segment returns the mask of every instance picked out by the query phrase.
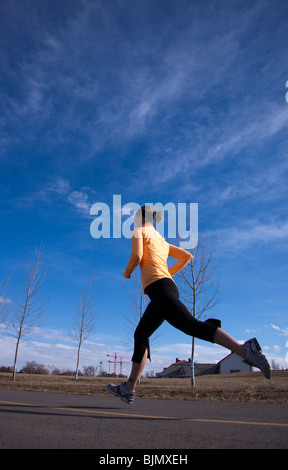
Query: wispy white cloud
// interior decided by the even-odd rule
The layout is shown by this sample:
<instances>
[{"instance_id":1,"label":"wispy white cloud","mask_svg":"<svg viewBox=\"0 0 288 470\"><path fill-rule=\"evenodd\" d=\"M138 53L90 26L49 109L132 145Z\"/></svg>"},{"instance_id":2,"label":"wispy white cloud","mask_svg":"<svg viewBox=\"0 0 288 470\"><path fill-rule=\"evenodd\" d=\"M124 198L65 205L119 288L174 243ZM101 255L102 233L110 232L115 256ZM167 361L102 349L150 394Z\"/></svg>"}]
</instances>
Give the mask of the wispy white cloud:
<instances>
[{"instance_id":1,"label":"wispy white cloud","mask_svg":"<svg viewBox=\"0 0 288 470\"><path fill-rule=\"evenodd\" d=\"M67 197L68 202L72 204L77 210L81 215L88 217L90 216L90 212L91 204L88 200L88 194L82 191L72 191Z\"/></svg>"},{"instance_id":2,"label":"wispy white cloud","mask_svg":"<svg viewBox=\"0 0 288 470\"><path fill-rule=\"evenodd\" d=\"M46 203L50 203L58 197L65 197L70 191L70 182L66 179L60 176L52 178L45 184L35 185L35 189L26 192L20 196L18 196L10 201L11 206L15 208L24 207L26 208L33 207L38 204Z\"/></svg>"},{"instance_id":3,"label":"wispy white cloud","mask_svg":"<svg viewBox=\"0 0 288 470\"><path fill-rule=\"evenodd\" d=\"M69 180L64 178L64 177L59 176L49 182L44 190L44 192L51 193L56 193L62 195L66 195L69 193L70 189L70 184Z\"/></svg>"},{"instance_id":4,"label":"wispy white cloud","mask_svg":"<svg viewBox=\"0 0 288 470\"><path fill-rule=\"evenodd\" d=\"M270 323L270 327L278 332L279 332L280 336L288 336L288 327L282 328L277 325L271 324Z\"/></svg>"},{"instance_id":5,"label":"wispy white cloud","mask_svg":"<svg viewBox=\"0 0 288 470\"><path fill-rule=\"evenodd\" d=\"M265 110L261 110L257 107L251 106L247 107L244 111L244 115L240 121L237 119L229 123L229 116L227 116L227 122L222 123L222 135L217 138L216 144L213 145L202 158L199 158L198 163L199 166L218 163L228 157L230 159L241 152L245 148L251 146L262 146L264 142L272 137L281 130L287 128L288 118L288 112L282 105L277 109L271 102L270 106L266 104ZM261 119L258 118L261 114Z\"/></svg>"},{"instance_id":6,"label":"wispy white cloud","mask_svg":"<svg viewBox=\"0 0 288 470\"><path fill-rule=\"evenodd\" d=\"M67 368L71 369L75 368L77 348L70 338L64 331L41 328L35 328L30 339L26 338L20 345L18 366L19 370L28 361L34 360L47 366L52 365L61 369ZM102 366L104 370L109 370L109 365L108 360L114 359L107 357L107 353L113 355L116 350L118 355L127 357L123 366L124 373L130 373L131 363L132 351L127 351L121 345L122 339L116 336L105 334L95 335L91 340L84 343L81 354L81 367L92 364L98 366L102 361ZM174 362L176 357L187 360L190 356L191 352L191 343L168 343L161 346L154 346L152 353L152 362L147 364L145 370L154 370L154 372L159 372L165 367ZM220 346L212 345L200 345L196 345L195 356L196 362L217 362L226 356L226 350ZM0 365L11 365L13 360L15 349L15 342L6 337L2 337L0 344Z\"/></svg>"},{"instance_id":7,"label":"wispy white cloud","mask_svg":"<svg viewBox=\"0 0 288 470\"><path fill-rule=\"evenodd\" d=\"M244 170L244 163L251 164L251 147L256 152L278 133L285 130L288 124L288 110L283 106L276 107L272 102L263 109L250 104L243 108L240 116L234 116L236 109L232 109L220 122L216 117L209 127L209 132L204 126L201 130L196 142L194 140L193 130L185 134L181 142L175 141L170 148L163 149L150 160L143 162L143 170L148 177L141 184L147 184L152 179L157 184L166 184L181 179L186 180L189 174L193 186L198 182L193 180L199 172L211 169L220 168L224 165L232 165L241 158L243 169L235 175L235 181L230 186L226 184L224 190L220 187L216 189L219 193L217 198L211 197L211 203L224 201L235 197L259 194L263 194L263 182L268 183L271 189L272 179L274 184L274 193L279 191L279 186L275 187L275 180L283 179L283 171L287 173L288 167L286 160L280 163L272 159L266 167L259 164L257 172L252 174ZM155 172L155 161L158 157L157 172ZM252 161L256 162L255 157Z\"/></svg>"},{"instance_id":8,"label":"wispy white cloud","mask_svg":"<svg viewBox=\"0 0 288 470\"><path fill-rule=\"evenodd\" d=\"M8 304L12 303L11 299L10 299L7 297L0 296L0 304Z\"/></svg>"},{"instance_id":9,"label":"wispy white cloud","mask_svg":"<svg viewBox=\"0 0 288 470\"><path fill-rule=\"evenodd\" d=\"M250 220L240 226L230 227L209 232L208 231L204 234L208 236L216 236L219 243L219 248L217 249L217 253L227 253L231 256L239 254L239 251L261 244L266 245L273 243L278 243L286 242L288 238L288 221L284 221L264 224L256 220Z\"/></svg>"},{"instance_id":10,"label":"wispy white cloud","mask_svg":"<svg viewBox=\"0 0 288 470\"><path fill-rule=\"evenodd\" d=\"M93 202L92 198L95 194L94 190L88 187L83 187L79 190L73 190L71 186L70 181L66 178L59 176L50 180L45 184L41 185L40 189L37 188L13 199L10 202L11 207L17 208L34 208L43 204L53 204L56 200L61 201L72 207L83 217L90 217L90 208Z\"/></svg>"},{"instance_id":11,"label":"wispy white cloud","mask_svg":"<svg viewBox=\"0 0 288 470\"><path fill-rule=\"evenodd\" d=\"M62 369L66 369L75 370L77 350L77 348L70 338L63 332L56 330L47 330L38 328L33 330L30 338L27 337L20 345L17 367L19 371L28 361L35 361L48 366L53 366ZM109 366L107 353L113 354L116 349L120 355L126 356L128 355L119 344L122 339L104 334L102 339L106 340L105 344L98 342L96 336L95 341L90 340L84 343L81 350L80 363L80 368L86 365L100 366L101 361L103 369L109 371ZM15 351L15 342L8 337L2 335L0 343L0 365L10 366L13 362ZM124 365L127 374L130 367L130 361Z\"/></svg>"},{"instance_id":12,"label":"wispy white cloud","mask_svg":"<svg viewBox=\"0 0 288 470\"><path fill-rule=\"evenodd\" d=\"M214 165L233 160L247 146L270 138L287 125L287 113L272 104L250 101L251 88L247 89L247 76L244 71L252 63L241 54L241 40L251 29L265 8L266 2L252 6L247 4L239 13L235 24L234 12L221 10L216 25L214 19L214 1L209 5L207 15L199 23L197 6L189 6L187 14L191 22L184 22L183 30L171 40L174 28L173 21L155 32L151 26L142 3L136 9L143 27L135 34L133 22L131 37L122 29L117 17L103 4L83 1L74 14L68 15L64 24L34 32L38 40L34 51L18 63L18 74L22 84L14 77L22 93L6 97L4 122L8 122L21 131L22 121L27 138L38 139L39 128L44 136L43 145L59 147L63 142L81 142L81 151L77 158L85 162L96 162L98 154L113 146L118 150L110 153L107 165L122 172L121 162L130 143L144 136L148 144L143 155L134 156L134 173L128 184L138 192L148 190L150 186L176 182ZM86 192L74 187L66 198L83 215L87 214ZM237 97L245 96L245 91L249 97L240 106ZM220 111L226 99L230 101L225 112ZM131 5L126 14L131 15L136 11ZM60 161L62 157L54 157L52 152L49 158ZM32 20L36 27L37 9ZM225 200L229 196L227 191L221 194ZM91 29L91 17L97 26ZM121 16L121 8L119 4L116 9ZM23 203L30 202L27 194ZM233 83L237 73L237 84Z\"/></svg>"},{"instance_id":13,"label":"wispy white cloud","mask_svg":"<svg viewBox=\"0 0 288 470\"><path fill-rule=\"evenodd\" d=\"M31 329L30 333L32 337L35 336L38 338L47 339L52 340L71 341L71 339L66 333L61 330L57 329L46 328L42 328L38 326L36 326Z\"/></svg>"},{"instance_id":14,"label":"wispy white cloud","mask_svg":"<svg viewBox=\"0 0 288 470\"><path fill-rule=\"evenodd\" d=\"M240 21L236 25L231 15L223 12L220 18L225 24L225 29L219 28L208 15L203 24L198 22L190 6L191 23L187 23L182 33L171 41L170 36L173 25L154 31L150 29L150 21L142 10L143 30L138 30L135 42L127 40L127 32L120 27L117 18L104 5L82 2L76 14L68 16L64 26L41 30L37 27L33 33L37 38L34 51L18 64L18 75L21 79L23 93L18 96L10 95L6 108L6 119L17 120L26 119L37 127L45 122L52 126L57 140L67 139L67 132L77 132L81 127L81 133L88 138L89 145L97 149L112 140L116 141L133 138L149 129L150 133L159 126L163 129L163 122L169 123L169 119L181 110L181 106L187 101L195 106L198 112L200 98L207 97L216 86L220 87L228 72L236 63L236 57L239 50L239 39L243 34L243 29L248 30L259 12L260 7L248 8L239 15L245 17L245 25ZM204 157L208 160L218 155L223 148L228 149L229 143L222 142ZM99 68L98 62L103 63L106 54L112 59L104 61L105 67ZM65 107L59 107L60 97L65 98ZM98 27L91 29L91 17L95 20ZM202 31L205 26L208 37L203 41ZM230 139L230 145L239 141L237 136ZM50 132L50 137L46 136L46 143L54 136Z\"/></svg>"},{"instance_id":15,"label":"wispy white cloud","mask_svg":"<svg viewBox=\"0 0 288 470\"><path fill-rule=\"evenodd\" d=\"M251 173L239 170L234 174L230 174L229 180L224 182L221 181L217 184L211 184L211 187L204 194L200 194L200 202L208 206L213 212L216 207L218 211L227 205L237 202L243 203L245 200L246 207L257 204L258 209L258 213L261 213L261 206L267 214L267 207L272 203L276 201L282 201L287 193L287 184L288 162L284 160L277 163L273 163L257 167L257 171ZM278 208L278 214L281 210L281 204Z\"/></svg>"}]
</instances>

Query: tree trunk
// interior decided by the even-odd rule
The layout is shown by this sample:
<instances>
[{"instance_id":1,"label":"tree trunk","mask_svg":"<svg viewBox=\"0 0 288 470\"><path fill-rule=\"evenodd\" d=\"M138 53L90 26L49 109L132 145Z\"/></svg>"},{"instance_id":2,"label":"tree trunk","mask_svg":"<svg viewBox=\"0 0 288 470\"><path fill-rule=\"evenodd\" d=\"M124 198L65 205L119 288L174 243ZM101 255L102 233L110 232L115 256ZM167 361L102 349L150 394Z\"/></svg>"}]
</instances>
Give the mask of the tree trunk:
<instances>
[{"instance_id":1,"label":"tree trunk","mask_svg":"<svg viewBox=\"0 0 288 470\"><path fill-rule=\"evenodd\" d=\"M12 381L15 381L16 377L16 367L18 352L18 350L20 342L20 336L19 336L17 341L15 353L13 369Z\"/></svg>"},{"instance_id":2,"label":"tree trunk","mask_svg":"<svg viewBox=\"0 0 288 470\"><path fill-rule=\"evenodd\" d=\"M194 360L195 342L195 337L192 337L192 342L191 359L191 385L193 388L196 384L195 383L195 375Z\"/></svg>"},{"instance_id":3,"label":"tree trunk","mask_svg":"<svg viewBox=\"0 0 288 470\"><path fill-rule=\"evenodd\" d=\"M81 343L79 343L77 355L77 361L75 375L75 380L79 379L78 378L79 369L80 355Z\"/></svg>"},{"instance_id":4,"label":"tree trunk","mask_svg":"<svg viewBox=\"0 0 288 470\"><path fill-rule=\"evenodd\" d=\"M193 318L197 319L196 318L196 300L197 296L195 279L194 270L194 264L192 259L191 264L191 271L193 283L193 289L192 287L193 295ZM195 382L195 372L194 363L195 343L195 338L193 335L192 340L191 360L191 386L195 388L196 383Z\"/></svg>"},{"instance_id":5,"label":"tree trunk","mask_svg":"<svg viewBox=\"0 0 288 470\"><path fill-rule=\"evenodd\" d=\"M14 361L13 370L12 381L15 381L16 377L16 367L18 355L18 351L21 338L22 334L23 324L26 316L27 306L27 300L26 302L24 312L21 322L19 331L16 345Z\"/></svg>"}]
</instances>

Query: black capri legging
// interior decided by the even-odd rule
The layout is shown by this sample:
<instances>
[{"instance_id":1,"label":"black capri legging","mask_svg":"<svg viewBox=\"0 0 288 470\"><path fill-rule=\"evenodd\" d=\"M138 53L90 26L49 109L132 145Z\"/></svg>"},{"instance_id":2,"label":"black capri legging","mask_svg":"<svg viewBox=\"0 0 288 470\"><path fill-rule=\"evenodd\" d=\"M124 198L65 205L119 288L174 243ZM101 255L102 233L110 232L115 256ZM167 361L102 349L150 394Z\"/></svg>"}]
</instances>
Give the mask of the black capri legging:
<instances>
[{"instance_id":1,"label":"black capri legging","mask_svg":"<svg viewBox=\"0 0 288 470\"><path fill-rule=\"evenodd\" d=\"M168 278L163 278L147 286L145 292L149 297L151 301L148 305L135 331L134 338L134 353L132 359L133 362L140 363L147 348L148 351L148 357L151 361L150 351L149 338L160 326L166 320L174 327L189 335L214 343L214 337L216 330L221 323L217 324L217 320L210 322L209 321L203 322L194 318L183 303L179 299L179 292L177 287L173 280Z\"/></svg>"}]
</instances>

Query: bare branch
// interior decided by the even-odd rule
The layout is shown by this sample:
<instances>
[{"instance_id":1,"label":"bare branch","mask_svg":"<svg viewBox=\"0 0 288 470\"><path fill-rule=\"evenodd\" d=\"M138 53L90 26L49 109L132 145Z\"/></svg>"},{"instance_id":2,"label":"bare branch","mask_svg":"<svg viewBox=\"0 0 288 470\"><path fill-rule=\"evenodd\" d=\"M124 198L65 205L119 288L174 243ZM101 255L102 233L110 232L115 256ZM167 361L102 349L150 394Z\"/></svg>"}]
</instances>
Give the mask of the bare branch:
<instances>
[{"instance_id":1,"label":"bare branch","mask_svg":"<svg viewBox=\"0 0 288 470\"><path fill-rule=\"evenodd\" d=\"M206 241L201 237L199 237L198 244L196 248L192 252L194 258L191 261L178 275L181 285L181 290L186 306L190 311L194 318L200 319L204 314L213 308L219 301L218 297L219 283L214 280L216 269L212 264L212 261L216 246L216 241L214 241L208 250ZM191 381L192 385L195 385L195 381L193 373L194 352L195 344L195 338L192 338L191 367Z\"/></svg>"},{"instance_id":2,"label":"bare branch","mask_svg":"<svg viewBox=\"0 0 288 470\"><path fill-rule=\"evenodd\" d=\"M13 372L13 380L15 380L16 374L16 368L19 345L24 335L28 334L34 326L38 325L47 303L48 299L44 301L39 297L39 292L47 273L40 274L40 270L44 249L41 247L36 250L34 261L28 264L26 269L25 286L23 292L19 289L18 297L13 296L14 300L13 315L10 324L10 335L16 339L16 345Z\"/></svg>"},{"instance_id":3,"label":"bare branch","mask_svg":"<svg viewBox=\"0 0 288 470\"><path fill-rule=\"evenodd\" d=\"M80 353L81 347L84 342L95 334L96 324L95 318L96 312L95 307L96 293L93 293L93 289L94 275L92 275L90 282L87 288L80 293L78 301L76 305L76 312L74 316L74 325L73 332L71 336L72 339L77 346L77 361L75 375L76 380L78 376L80 357Z\"/></svg>"}]
</instances>

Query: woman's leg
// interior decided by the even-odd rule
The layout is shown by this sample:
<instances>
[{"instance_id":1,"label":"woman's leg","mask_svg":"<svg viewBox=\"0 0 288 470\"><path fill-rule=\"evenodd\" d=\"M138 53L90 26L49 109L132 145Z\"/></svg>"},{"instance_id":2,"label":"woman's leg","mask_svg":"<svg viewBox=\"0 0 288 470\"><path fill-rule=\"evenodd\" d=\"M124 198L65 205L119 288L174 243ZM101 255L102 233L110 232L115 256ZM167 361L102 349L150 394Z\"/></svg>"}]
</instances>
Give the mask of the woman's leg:
<instances>
[{"instance_id":1,"label":"woman's leg","mask_svg":"<svg viewBox=\"0 0 288 470\"><path fill-rule=\"evenodd\" d=\"M134 399L134 394L137 383L145 366L148 356L150 360L150 353L149 338L159 326L163 323L164 319L154 308L150 302L143 315L134 333L134 353L132 359L132 369L128 381L119 385L109 384L107 388L110 393L121 398L125 403L132 404Z\"/></svg>"},{"instance_id":2,"label":"woman's leg","mask_svg":"<svg viewBox=\"0 0 288 470\"><path fill-rule=\"evenodd\" d=\"M155 308L168 322L188 335L196 337L222 346L242 357L244 362L253 367L259 368L268 380L271 376L270 366L266 358L263 354L260 346L256 338L251 339L247 341L242 345L231 336L220 328L215 322L201 322L192 317L190 313L183 303L179 299L179 293L177 287L166 279L162 282L156 283L149 290L148 294Z\"/></svg>"},{"instance_id":3,"label":"woman's leg","mask_svg":"<svg viewBox=\"0 0 288 470\"><path fill-rule=\"evenodd\" d=\"M129 391L134 391L136 387L138 381L144 369L148 357L150 360L150 350L149 339L152 334L157 330L164 320L158 313L154 308L150 301L135 331L134 336L134 353L132 359L132 367L130 375L128 380L125 385Z\"/></svg>"},{"instance_id":4,"label":"woman's leg","mask_svg":"<svg viewBox=\"0 0 288 470\"><path fill-rule=\"evenodd\" d=\"M245 354L245 347L239 343L231 336L223 330L220 328L218 328L215 333L214 338L214 343L215 343L224 347L230 350L238 355L243 358Z\"/></svg>"},{"instance_id":5,"label":"woman's leg","mask_svg":"<svg viewBox=\"0 0 288 470\"><path fill-rule=\"evenodd\" d=\"M157 283L151 285L150 289L147 289L154 308L173 326L187 334L210 342L218 344L236 353L241 357L244 357L245 351L244 345L240 344L230 335L213 323L200 321L194 318L183 303L179 300L179 292L177 287L174 282L167 279L156 282Z\"/></svg>"},{"instance_id":6,"label":"woman's leg","mask_svg":"<svg viewBox=\"0 0 288 470\"><path fill-rule=\"evenodd\" d=\"M214 339L215 333L218 327L215 323L209 322L202 322L193 317L185 305L180 301L178 288L172 280L167 278L164 278L152 284L146 288L147 293L149 296L154 309L160 315L174 327L188 335L196 337L200 339L214 343Z\"/></svg>"},{"instance_id":7,"label":"woman's leg","mask_svg":"<svg viewBox=\"0 0 288 470\"><path fill-rule=\"evenodd\" d=\"M140 363L133 362L131 372L128 380L125 385L126 385L127 390L131 391L135 391L136 386L138 382L145 367L147 359L148 352L147 348L142 359Z\"/></svg>"}]
</instances>

